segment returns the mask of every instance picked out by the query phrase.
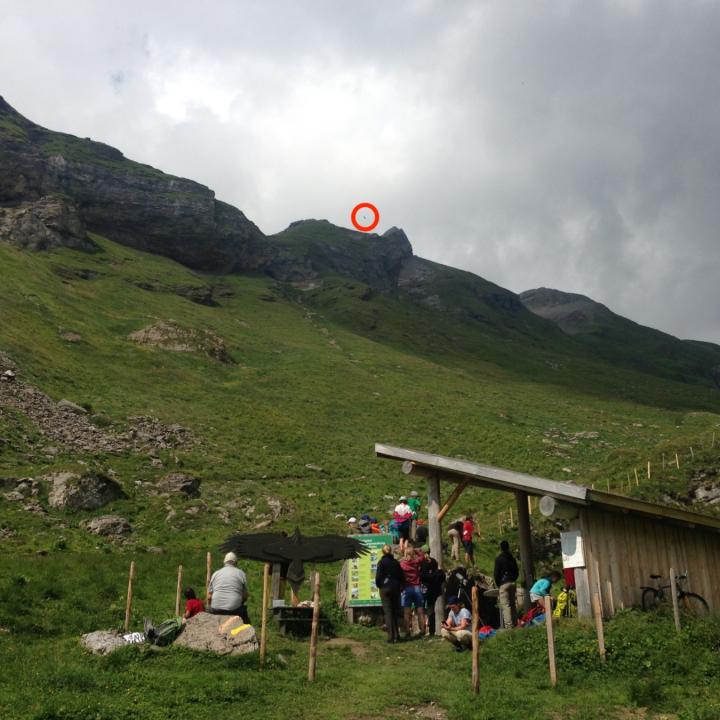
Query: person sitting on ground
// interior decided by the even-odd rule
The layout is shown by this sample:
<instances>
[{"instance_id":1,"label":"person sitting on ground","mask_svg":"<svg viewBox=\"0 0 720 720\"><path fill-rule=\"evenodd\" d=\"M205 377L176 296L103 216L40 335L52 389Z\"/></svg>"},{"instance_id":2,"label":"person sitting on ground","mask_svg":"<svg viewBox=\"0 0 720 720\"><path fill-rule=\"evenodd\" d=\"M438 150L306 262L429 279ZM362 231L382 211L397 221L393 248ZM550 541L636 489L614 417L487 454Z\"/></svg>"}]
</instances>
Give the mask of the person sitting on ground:
<instances>
[{"instance_id":1,"label":"person sitting on ground","mask_svg":"<svg viewBox=\"0 0 720 720\"><path fill-rule=\"evenodd\" d=\"M449 596L447 605L449 609L448 617L442 624L442 628L441 633L442 637L450 642L454 645L457 652L461 652L465 649L470 647L472 642L472 634L471 630L472 616L469 610L461 606L458 596Z\"/></svg>"},{"instance_id":2,"label":"person sitting on ground","mask_svg":"<svg viewBox=\"0 0 720 720\"><path fill-rule=\"evenodd\" d=\"M401 496L394 510L393 517L397 527L400 539L400 548L401 554L405 552L410 535L412 514L412 510L408 504L406 496Z\"/></svg>"},{"instance_id":3,"label":"person sitting on ground","mask_svg":"<svg viewBox=\"0 0 720 720\"><path fill-rule=\"evenodd\" d=\"M237 557L234 552L228 552L224 558L224 566L212 575L208 589L209 611L214 614L223 615L239 615L245 623L250 624L246 603L248 597L247 580L245 573L236 567Z\"/></svg>"},{"instance_id":4,"label":"person sitting on ground","mask_svg":"<svg viewBox=\"0 0 720 720\"><path fill-rule=\"evenodd\" d=\"M404 587L402 595L402 604L404 616L406 635L408 639L412 636L412 613L414 608L417 616L420 635L424 636L426 629L426 623L424 605L424 599L420 577L420 568L425 558L424 552L408 547L405 551L404 556L400 563L404 576Z\"/></svg>"},{"instance_id":5,"label":"person sitting on ground","mask_svg":"<svg viewBox=\"0 0 720 720\"><path fill-rule=\"evenodd\" d=\"M549 595L553 584L554 584L560 580L562 576L558 571L553 571L548 575L544 576L535 582L530 589L530 600L540 607L544 608L544 598Z\"/></svg>"},{"instance_id":6,"label":"person sitting on ground","mask_svg":"<svg viewBox=\"0 0 720 720\"><path fill-rule=\"evenodd\" d=\"M404 583L404 574L399 562L395 558L392 553L391 545L384 545L382 549L383 556L378 563L375 579L376 586L379 590L384 614L384 619L388 643L397 643L399 639L399 620L401 612L401 594Z\"/></svg>"},{"instance_id":7,"label":"person sitting on ground","mask_svg":"<svg viewBox=\"0 0 720 720\"><path fill-rule=\"evenodd\" d=\"M494 579L498 592L498 603L501 623L504 629L512 629L517 621L516 592L516 584L519 574L518 565L510 550L509 543L504 539L500 544L500 554L496 557L494 569Z\"/></svg>"},{"instance_id":8,"label":"person sitting on ground","mask_svg":"<svg viewBox=\"0 0 720 720\"><path fill-rule=\"evenodd\" d=\"M200 613L205 611L204 603L196 597L195 591L191 586L184 589L184 596L186 599L186 604L183 619L186 620L191 618Z\"/></svg>"}]
</instances>

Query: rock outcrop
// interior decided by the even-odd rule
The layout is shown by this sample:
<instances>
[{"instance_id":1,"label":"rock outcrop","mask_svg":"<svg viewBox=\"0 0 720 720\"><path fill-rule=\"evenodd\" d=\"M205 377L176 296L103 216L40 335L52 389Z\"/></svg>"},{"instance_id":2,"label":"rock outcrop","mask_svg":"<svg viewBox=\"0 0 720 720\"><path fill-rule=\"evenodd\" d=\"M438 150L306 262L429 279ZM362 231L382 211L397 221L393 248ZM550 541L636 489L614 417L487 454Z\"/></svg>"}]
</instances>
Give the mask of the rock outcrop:
<instances>
[{"instance_id":1,"label":"rock outcrop","mask_svg":"<svg viewBox=\"0 0 720 720\"><path fill-rule=\"evenodd\" d=\"M183 495L187 498L196 498L200 497L200 487L201 483L200 479L191 475L184 473L169 473L159 480L155 488L157 493L163 495L174 495L179 494Z\"/></svg>"},{"instance_id":2,"label":"rock outcrop","mask_svg":"<svg viewBox=\"0 0 720 720\"><path fill-rule=\"evenodd\" d=\"M164 322L160 321L130 334L127 338L140 345L152 346L173 352L201 352L222 363L232 363L232 359L227 350L224 340L214 332L208 329L201 331L184 328L171 321Z\"/></svg>"},{"instance_id":3,"label":"rock outcrop","mask_svg":"<svg viewBox=\"0 0 720 720\"><path fill-rule=\"evenodd\" d=\"M214 653L222 655L240 655L255 651L259 647L255 631L252 626L243 624L242 618L213 615L209 613L200 613L187 621L182 632L173 644L195 650Z\"/></svg>"},{"instance_id":4,"label":"rock outcrop","mask_svg":"<svg viewBox=\"0 0 720 720\"><path fill-rule=\"evenodd\" d=\"M84 222L76 205L66 197L59 195L47 195L34 202L26 202L14 207L0 207L0 242L5 242L24 248L35 250L45 250L63 246L78 249L88 250L95 246L88 238Z\"/></svg>"},{"instance_id":5,"label":"rock outcrop","mask_svg":"<svg viewBox=\"0 0 720 720\"><path fill-rule=\"evenodd\" d=\"M268 262L269 252L263 234L241 211L216 199L213 191L199 183L169 175L148 166L128 160L120 151L105 144L47 130L26 119L0 97L0 203L14 215L21 206L29 207L49 195L62 195L73 201L80 210L80 217L89 230L126 245L172 258L190 267L210 272L227 273L260 269ZM34 230L29 237L39 238L46 233L33 220ZM78 235L71 233L62 239L76 247ZM51 242L46 236L42 243Z\"/></svg>"},{"instance_id":6,"label":"rock outcrop","mask_svg":"<svg viewBox=\"0 0 720 720\"><path fill-rule=\"evenodd\" d=\"M127 645L123 638L119 633L112 631L95 631L81 636L80 643L85 649L94 654L101 655L105 655Z\"/></svg>"},{"instance_id":7,"label":"rock outcrop","mask_svg":"<svg viewBox=\"0 0 720 720\"><path fill-rule=\"evenodd\" d=\"M132 532L132 528L129 522L123 517L116 515L104 515L82 523L81 526L89 532L96 535L114 537L124 537Z\"/></svg>"},{"instance_id":8,"label":"rock outcrop","mask_svg":"<svg viewBox=\"0 0 720 720\"><path fill-rule=\"evenodd\" d=\"M88 475L82 476L69 472L61 472L50 475L45 478L53 484L48 497L48 502L50 506L57 509L73 511L98 509L118 499L126 497L120 485L113 480L102 475Z\"/></svg>"}]
</instances>

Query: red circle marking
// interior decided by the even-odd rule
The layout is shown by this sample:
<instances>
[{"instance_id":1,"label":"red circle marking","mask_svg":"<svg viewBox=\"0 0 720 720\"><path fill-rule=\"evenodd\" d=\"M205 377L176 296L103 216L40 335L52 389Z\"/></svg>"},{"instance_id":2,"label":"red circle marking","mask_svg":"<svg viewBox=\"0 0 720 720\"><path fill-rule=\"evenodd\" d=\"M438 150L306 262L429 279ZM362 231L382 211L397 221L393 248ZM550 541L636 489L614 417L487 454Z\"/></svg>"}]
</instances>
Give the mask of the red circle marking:
<instances>
[{"instance_id":1,"label":"red circle marking","mask_svg":"<svg viewBox=\"0 0 720 720\"><path fill-rule=\"evenodd\" d=\"M354 227L358 230L364 232L368 232L374 229L379 224L380 215L376 206L368 202L363 202L354 207L351 214L351 220ZM368 225L361 225L357 220L357 215L359 211L366 208L369 209L374 215L373 221Z\"/></svg>"}]
</instances>

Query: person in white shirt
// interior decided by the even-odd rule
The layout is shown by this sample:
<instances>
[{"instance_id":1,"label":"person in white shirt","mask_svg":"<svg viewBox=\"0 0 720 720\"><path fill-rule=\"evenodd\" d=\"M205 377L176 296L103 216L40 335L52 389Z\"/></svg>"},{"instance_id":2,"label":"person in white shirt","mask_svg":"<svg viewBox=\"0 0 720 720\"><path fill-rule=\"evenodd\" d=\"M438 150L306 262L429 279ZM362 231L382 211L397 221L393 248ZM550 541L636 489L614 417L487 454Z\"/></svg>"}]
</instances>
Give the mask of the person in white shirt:
<instances>
[{"instance_id":1,"label":"person in white shirt","mask_svg":"<svg viewBox=\"0 0 720 720\"><path fill-rule=\"evenodd\" d=\"M457 596L450 596L448 600L449 613L446 621L442 623L441 636L450 642L454 645L457 652L461 652L465 649L470 647L472 643L472 634L471 630L472 616L469 610L462 606Z\"/></svg>"},{"instance_id":2,"label":"person in white shirt","mask_svg":"<svg viewBox=\"0 0 720 720\"><path fill-rule=\"evenodd\" d=\"M245 573L236 567L237 557L234 552L228 552L224 559L224 566L212 575L208 589L209 613L224 615L239 615L245 623L250 623L246 605L246 601L248 597L247 580Z\"/></svg>"},{"instance_id":3,"label":"person in white shirt","mask_svg":"<svg viewBox=\"0 0 720 720\"><path fill-rule=\"evenodd\" d=\"M399 543L401 552L404 553L410 537L412 516L413 512L405 496L401 496L398 503L395 508L393 514L393 519L397 528L400 539Z\"/></svg>"}]
</instances>

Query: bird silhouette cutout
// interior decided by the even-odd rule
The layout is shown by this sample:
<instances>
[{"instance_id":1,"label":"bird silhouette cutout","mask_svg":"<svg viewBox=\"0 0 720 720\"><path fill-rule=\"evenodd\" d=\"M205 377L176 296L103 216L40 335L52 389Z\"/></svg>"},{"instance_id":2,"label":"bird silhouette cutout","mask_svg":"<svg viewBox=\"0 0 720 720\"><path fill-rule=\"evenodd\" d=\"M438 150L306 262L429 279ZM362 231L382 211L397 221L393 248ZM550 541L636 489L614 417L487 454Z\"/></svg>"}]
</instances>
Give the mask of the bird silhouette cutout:
<instances>
[{"instance_id":1,"label":"bird silhouette cutout","mask_svg":"<svg viewBox=\"0 0 720 720\"><path fill-rule=\"evenodd\" d=\"M230 536L221 547L224 552L233 551L240 557L274 563L288 562L287 579L292 583L299 584L305 580L304 562L325 563L354 558L369 552L368 548L359 540L349 537L333 534L311 537L303 536L297 526L293 534L281 533L238 534Z\"/></svg>"}]
</instances>

